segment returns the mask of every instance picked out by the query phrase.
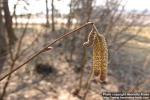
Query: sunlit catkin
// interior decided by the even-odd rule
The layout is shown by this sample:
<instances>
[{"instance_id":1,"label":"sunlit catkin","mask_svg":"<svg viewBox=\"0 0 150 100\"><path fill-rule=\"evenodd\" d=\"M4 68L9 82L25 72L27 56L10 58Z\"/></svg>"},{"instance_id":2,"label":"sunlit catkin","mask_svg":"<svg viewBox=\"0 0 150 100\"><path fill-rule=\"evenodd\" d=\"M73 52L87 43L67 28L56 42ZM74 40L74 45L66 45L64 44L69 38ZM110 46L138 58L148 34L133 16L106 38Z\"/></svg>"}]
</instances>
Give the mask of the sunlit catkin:
<instances>
[{"instance_id":1,"label":"sunlit catkin","mask_svg":"<svg viewBox=\"0 0 150 100\"><path fill-rule=\"evenodd\" d=\"M98 76L99 75L100 75L100 79L101 81L105 81L107 76L107 72L108 60L108 51L105 38L104 37L104 36L98 33L96 34L95 35L93 43L93 65L94 75Z\"/></svg>"}]
</instances>

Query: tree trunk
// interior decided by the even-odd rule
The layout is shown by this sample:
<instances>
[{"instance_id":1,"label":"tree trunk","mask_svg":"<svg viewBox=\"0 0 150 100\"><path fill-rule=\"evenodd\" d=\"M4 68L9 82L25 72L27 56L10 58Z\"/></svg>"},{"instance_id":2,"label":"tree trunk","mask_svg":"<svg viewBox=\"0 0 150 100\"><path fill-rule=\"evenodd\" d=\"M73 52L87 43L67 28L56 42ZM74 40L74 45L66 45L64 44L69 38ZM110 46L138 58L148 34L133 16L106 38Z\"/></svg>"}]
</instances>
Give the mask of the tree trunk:
<instances>
[{"instance_id":1,"label":"tree trunk","mask_svg":"<svg viewBox=\"0 0 150 100\"><path fill-rule=\"evenodd\" d=\"M5 32L4 34L5 30L4 32L4 26L2 12L2 4L0 4L0 72L1 72L3 65L6 59L6 46L7 44L6 45ZM1 3L3 1L1 0L0 0Z\"/></svg>"},{"instance_id":2,"label":"tree trunk","mask_svg":"<svg viewBox=\"0 0 150 100\"><path fill-rule=\"evenodd\" d=\"M48 0L45 0L46 6L46 27L49 27L49 11L48 4Z\"/></svg>"},{"instance_id":3,"label":"tree trunk","mask_svg":"<svg viewBox=\"0 0 150 100\"><path fill-rule=\"evenodd\" d=\"M51 1L52 12L51 16L52 22L52 32L55 31L55 27L54 16L54 0Z\"/></svg>"},{"instance_id":4,"label":"tree trunk","mask_svg":"<svg viewBox=\"0 0 150 100\"><path fill-rule=\"evenodd\" d=\"M72 0L70 2L69 8L70 10L68 17L68 19L67 26L69 30L72 23Z\"/></svg>"},{"instance_id":5,"label":"tree trunk","mask_svg":"<svg viewBox=\"0 0 150 100\"><path fill-rule=\"evenodd\" d=\"M12 15L11 17L8 4L8 0L7 0L3 1L3 3L4 15L5 21L5 25L6 29L9 42L9 46L10 45L16 44L15 43L17 39L17 38L14 33L14 31L12 25L13 25L12 22Z\"/></svg>"}]
</instances>

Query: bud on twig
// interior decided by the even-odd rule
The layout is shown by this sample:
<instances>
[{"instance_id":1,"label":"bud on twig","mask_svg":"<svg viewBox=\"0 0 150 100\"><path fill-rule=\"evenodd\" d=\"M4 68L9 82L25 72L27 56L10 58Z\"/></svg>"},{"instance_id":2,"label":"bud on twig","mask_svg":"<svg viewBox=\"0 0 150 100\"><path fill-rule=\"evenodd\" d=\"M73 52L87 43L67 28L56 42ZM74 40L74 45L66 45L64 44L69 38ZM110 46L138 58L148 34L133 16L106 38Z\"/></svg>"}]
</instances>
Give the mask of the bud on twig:
<instances>
[{"instance_id":1,"label":"bud on twig","mask_svg":"<svg viewBox=\"0 0 150 100\"><path fill-rule=\"evenodd\" d=\"M46 48L42 51L44 52L49 51L53 49L54 48L50 46Z\"/></svg>"}]
</instances>

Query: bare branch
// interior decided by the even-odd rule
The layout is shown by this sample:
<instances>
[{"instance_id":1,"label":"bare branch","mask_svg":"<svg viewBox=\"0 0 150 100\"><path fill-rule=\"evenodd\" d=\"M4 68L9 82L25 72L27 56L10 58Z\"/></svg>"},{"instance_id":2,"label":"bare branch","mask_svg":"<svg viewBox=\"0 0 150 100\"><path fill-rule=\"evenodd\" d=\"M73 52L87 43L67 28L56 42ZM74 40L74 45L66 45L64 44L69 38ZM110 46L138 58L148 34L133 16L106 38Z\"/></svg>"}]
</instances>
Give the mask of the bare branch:
<instances>
[{"instance_id":1,"label":"bare branch","mask_svg":"<svg viewBox=\"0 0 150 100\"><path fill-rule=\"evenodd\" d=\"M92 25L95 23L89 22L87 23L76 29L70 32L66 33L62 35L51 43L47 46L43 48L38 52L32 56L26 61L22 64L14 69L10 72L1 77L0 80L1 81L16 71L29 62L37 56L46 50L48 50L46 49L50 47L58 41L74 33L87 26Z\"/></svg>"}]
</instances>

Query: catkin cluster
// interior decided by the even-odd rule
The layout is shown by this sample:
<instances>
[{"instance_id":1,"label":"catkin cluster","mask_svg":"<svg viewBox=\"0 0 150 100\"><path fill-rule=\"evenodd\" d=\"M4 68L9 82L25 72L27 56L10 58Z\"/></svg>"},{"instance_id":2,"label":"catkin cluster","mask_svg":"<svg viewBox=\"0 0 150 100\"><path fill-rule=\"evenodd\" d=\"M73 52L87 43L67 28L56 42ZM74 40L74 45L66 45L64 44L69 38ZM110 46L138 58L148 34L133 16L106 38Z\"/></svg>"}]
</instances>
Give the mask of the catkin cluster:
<instances>
[{"instance_id":1,"label":"catkin cluster","mask_svg":"<svg viewBox=\"0 0 150 100\"><path fill-rule=\"evenodd\" d=\"M106 41L103 35L101 35L98 33L96 34L95 35L93 43L93 66L94 74L97 75L95 76L100 75L100 79L101 81L105 81L107 76L107 72L108 58L108 52L107 48Z\"/></svg>"},{"instance_id":2,"label":"catkin cluster","mask_svg":"<svg viewBox=\"0 0 150 100\"><path fill-rule=\"evenodd\" d=\"M105 81L107 76L107 72L108 60L108 51L106 41L104 36L98 33L91 31L90 34L89 32L88 41L83 44L83 45L88 47L92 45L93 45L93 67L94 75L96 76L100 76L100 80L102 81Z\"/></svg>"}]
</instances>

